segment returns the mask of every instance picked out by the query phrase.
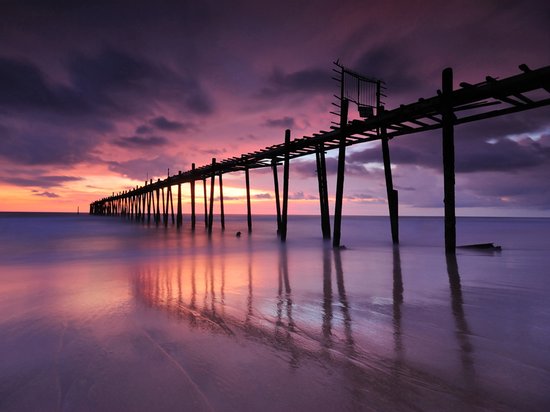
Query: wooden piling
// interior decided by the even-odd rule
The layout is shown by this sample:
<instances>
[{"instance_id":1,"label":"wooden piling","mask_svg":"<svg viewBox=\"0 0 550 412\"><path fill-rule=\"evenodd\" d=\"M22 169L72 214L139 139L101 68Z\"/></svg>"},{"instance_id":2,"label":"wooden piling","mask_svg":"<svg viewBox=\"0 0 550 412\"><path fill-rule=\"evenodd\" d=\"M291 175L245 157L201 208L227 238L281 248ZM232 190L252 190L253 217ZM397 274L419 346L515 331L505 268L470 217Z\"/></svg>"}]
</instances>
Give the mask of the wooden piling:
<instances>
[{"instance_id":1,"label":"wooden piling","mask_svg":"<svg viewBox=\"0 0 550 412\"><path fill-rule=\"evenodd\" d=\"M288 204L289 182L289 169L290 157L289 159L291 131L288 128L285 132L285 151L284 158L283 181L283 200L281 220L281 229L280 231L281 241L286 241L287 234L288 212Z\"/></svg>"},{"instance_id":2,"label":"wooden piling","mask_svg":"<svg viewBox=\"0 0 550 412\"><path fill-rule=\"evenodd\" d=\"M167 187L166 194L166 200L165 197L165 192L163 187L162 190L162 197L163 217L163 223L166 227L167 226L168 220L168 189Z\"/></svg>"},{"instance_id":3,"label":"wooden piling","mask_svg":"<svg viewBox=\"0 0 550 412\"><path fill-rule=\"evenodd\" d=\"M391 234L393 244L399 244L398 216L398 192L393 187L393 183L389 147L389 143L387 135L387 130L385 125L382 125L380 129L380 134L382 149L384 167L388 206L390 218ZM380 115L384 113L384 107L380 106L378 109Z\"/></svg>"},{"instance_id":4,"label":"wooden piling","mask_svg":"<svg viewBox=\"0 0 550 412\"><path fill-rule=\"evenodd\" d=\"M221 225L222 231L225 230L225 216L224 209L223 188L223 182L222 177L223 173L221 170L219 173L219 183L220 203L220 213Z\"/></svg>"},{"instance_id":5,"label":"wooden piling","mask_svg":"<svg viewBox=\"0 0 550 412\"><path fill-rule=\"evenodd\" d=\"M275 200L276 204L277 224L277 234L280 235L281 229L281 210L279 192L278 174L277 167L277 161L274 157L271 161L272 171L273 171L274 187Z\"/></svg>"},{"instance_id":6,"label":"wooden piling","mask_svg":"<svg viewBox=\"0 0 550 412\"><path fill-rule=\"evenodd\" d=\"M442 129L444 192L445 232L445 252L453 254L456 252L456 227L455 204L455 166L454 143L454 115L452 105L451 97L453 89L453 72L451 68L445 68L442 73Z\"/></svg>"},{"instance_id":7,"label":"wooden piling","mask_svg":"<svg viewBox=\"0 0 550 412\"><path fill-rule=\"evenodd\" d=\"M245 167L245 174L246 188L247 210L247 214L248 232L250 233L252 230L252 222L251 207L250 186L249 171L248 167Z\"/></svg>"},{"instance_id":8,"label":"wooden piling","mask_svg":"<svg viewBox=\"0 0 550 412\"><path fill-rule=\"evenodd\" d=\"M207 229L208 225L208 220L207 197L206 178L203 178L203 192L204 214L205 226Z\"/></svg>"},{"instance_id":9,"label":"wooden piling","mask_svg":"<svg viewBox=\"0 0 550 412\"><path fill-rule=\"evenodd\" d=\"M192 167L193 179L190 183L191 201L191 229L195 231L196 219L196 210L195 187L195 183L196 181L194 175L195 167L195 163L192 163Z\"/></svg>"},{"instance_id":10,"label":"wooden piling","mask_svg":"<svg viewBox=\"0 0 550 412\"><path fill-rule=\"evenodd\" d=\"M336 190L334 224L333 247L340 247L342 210L344 185L345 165L346 143L346 132L348 113L348 107L349 103L347 99L342 99L341 103L340 124L339 152L338 161L337 183Z\"/></svg>"},{"instance_id":11,"label":"wooden piling","mask_svg":"<svg viewBox=\"0 0 550 412\"><path fill-rule=\"evenodd\" d=\"M212 232L213 225L214 205L214 192L215 180L216 172L215 174L216 163L216 159L212 157L212 171L210 185L210 205L209 209L208 228L208 233L211 234Z\"/></svg>"},{"instance_id":12,"label":"wooden piling","mask_svg":"<svg viewBox=\"0 0 550 412\"><path fill-rule=\"evenodd\" d=\"M173 199L172 186L169 186L170 196L169 198L170 202L171 217L172 225L175 223L175 216L174 212Z\"/></svg>"},{"instance_id":13,"label":"wooden piling","mask_svg":"<svg viewBox=\"0 0 550 412\"><path fill-rule=\"evenodd\" d=\"M155 221L156 225L159 225L160 221L160 188L157 188L156 191L156 216ZM161 182L159 178L157 183Z\"/></svg>"},{"instance_id":14,"label":"wooden piling","mask_svg":"<svg viewBox=\"0 0 550 412\"><path fill-rule=\"evenodd\" d=\"M178 183L177 202L177 223L176 225L178 228L182 226L183 219L182 214L182 200L181 183Z\"/></svg>"},{"instance_id":15,"label":"wooden piling","mask_svg":"<svg viewBox=\"0 0 550 412\"><path fill-rule=\"evenodd\" d=\"M331 236L330 231L330 222L328 198L328 190L326 170L326 163L323 142L316 146L316 159L319 194L321 221L321 227L324 240L325 239L330 239Z\"/></svg>"}]
</instances>

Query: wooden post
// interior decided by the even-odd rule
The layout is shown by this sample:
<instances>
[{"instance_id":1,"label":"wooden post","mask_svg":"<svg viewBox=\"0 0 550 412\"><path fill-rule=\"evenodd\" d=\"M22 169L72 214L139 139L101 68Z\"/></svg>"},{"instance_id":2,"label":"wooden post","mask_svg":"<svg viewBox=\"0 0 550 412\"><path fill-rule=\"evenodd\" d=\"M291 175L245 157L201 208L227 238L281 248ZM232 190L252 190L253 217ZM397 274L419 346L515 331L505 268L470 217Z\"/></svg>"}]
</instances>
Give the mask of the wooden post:
<instances>
[{"instance_id":1,"label":"wooden post","mask_svg":"<svg viewBox=\"0 0 550 412\"><path fill-rule=\"evenodd\" d=\"M205 227L208 227L208 212L207 207L208 209L207 202L207 193L206 182L206 178L203 178L203 191L204 209L204 213Z\"/></svg>"},{"instance_id":2,"label":"wooden post","mask_svg":"<svg viewBox=\"0 0 550 412\"><path fill-rule=\"evenodd\" d=\"M445 252L453 254L456 252L456 227L455 204L455 166L454 143L454 116L451 96L453 89L453 73L451 68L445 68L442 74L442 128L444 191L445 231Z\"/></svg>"},{"instance_id":3,"label":"wooden post","mask_svg":"<svg viewBox=\"0 0 550 412\"><path fill-rule=\"evenodd\" d=\"M221 225L222 231L225 230L225 218L224 209L223 188L223 182L222 177L223 173L221 170L219 173L219 183L220 203L220 209Z\"/></svg>"},{"instance_id":4,"label":"wooden post","mask_svg":"<svg viewBox=\"0 0 550 412\"><path fill-rule=\"evenodd\" d=\"M173 199L172 186L169 186L170 194L170 199L169 197L170 202L171 214L171 219L173 225L175 223L175 219L173 203Z\"/></svg>"},{"instance_id":5,"label":"wooden post","mask_svg":"<svg viewBox=\"0 0 550 412\"><path fill-rule=\"evenodd\" d=\"M252 230L252 223L251 208L250 187L249 171L248 167L245 167L245 175L246 187L247 209L247 214L248 232L250 233Z\"/></svg>"},{"instance_id":6,"label":"wooden post","mask_svg":"<svg viewBox=\"0 0 550 412\"><path fill-rule=\"evenodd\" d=\"M398 216L398 192L393 187L393 183L388 139L386 126L384 124L380 129L380 133L382 148L384 168L387 193L388 204L390 219L392 241L394 245L399 243ZM379 106L378 110L381 115L384 111L384 106Z\"/></svg>"},{"instance_id":7,"label":"wooden post","mask_svg":"<svg viewBox=\"0 0 550 412\"><path fill-rule=\"evenodd\" d=\"M182 225L183 218L182 217L182 202L181 183L178 183L177 203L177 227L181 227ZM182 172L178 173L181 174L181 173Z\"/></svg>"},{"instance_id":8,"label":"wooden post","mask_svg":"<svg viewBox=\"0 0 550 412\"><path fill-rule=\"evenodd\" d=\"M334 223L333 248L340 247L341 229L342 208L344 184L345 166L346 138L346 132L348 112L348 107L349 103L347 99L342 99L341 104L340 131L339 148L338 165L337 180L335 206Z\"/></svg>"},{"instance_id":9,"label":"wooden post","mask_svg":"<svg viewBox=\"0 0 550 412\"><path fill-rule=\"evenodd\" d=\"M216 163L216 159L212 157L212 171L210 185L210 202L208 224L208 233L211 234L212 232L213 225L214 205L214 192L215 180L216 172L215 174Z\"/></svg>"},{"instance_id":10,"label":"wooden post","mask_svg":"<svg viewBox=\"0 0 550 412\"><path fill-rule=\"evenodd\" d=\"M316 159L319 193L322 235L324 239L330 239L330 221L328 199L328 191L325 155L323 142L316 146Z\"/></svg>"},{"instance_id":11,"label":"wooden post","mask_svg":"<svg viewBox=\"0 0 550 412\"><path fill-rule=\"evenodd\" d=\"M277 166L277 162L276 158L273 158L271 162L272 169L273 173L274 183L274 189L276 206L277 220L277 234L280 235L281 229L281 212L279 192L278 175Z\"/></svg>"},{"instance_id":12,"label":"wooden post","mask_svg":"<svg viewBox=\"0 0 550 412\"><path fill-rule=\"evenodd\" d=\"M153 196L153 194L152 190L148 190L147 195L147 222L150 223L151 215L151 200ZM152 180L151 179L150 184L152 184Z\"/></svg>"},{"instance_id":13,"label":"wooden post","mask_svg":"<svg viewBox=\"0 0 550 412\"><path fill-rule=\"evenodd\" d=\"M157 187L156 192L156 208L157 206L156 213L156 217L155 221L157 226L160 222L160 188ZM160 179L158 179L157 184L161 183L160 182Z\"/></svg>"},{"instance_id":14,"label":"wooden post","mask_svg":"<svg viewBox=\"0 0 550 412\"><path fill-rule=\"evenodd\" d=\"M281 222L281 229L280 231L281 241L286 241L287 234L288 212L288 204L289 182L289 165L290 159L289 155L290 145L290 141L291 133L288 128L285 132L285 151L284 158L283 181L283 200Z\"/></svg>"},{"instance_id":15,"label":"wooden post","mask_svg":"<svg viewBox=\"0 0 550 412\"><path fill-rule=\"evenodd\" d=\"M162 197L163 217L163 222L165 226L167 226L168 220L168 189L167 187L166 196L166 200L165 197L164 188L162 188Z\"/></svg>"},{"instance_id":16,"label":"wooden post","mask_svg":"<svg viewBox=\"0 0 550 412\"><path fill-rule=\"evenodd\" d=\"M145 194L148 192L144 192L141 196L142 196L142 222L146 221L145 220L146 210L146 199L147 195ZM146 181L145 184L146 186Z\"/></svg>"},{"instance_id":17,"label":"wooden post","mask_svg":"<svg viewBox=\"0 0 550 412\"><path fill-rule=\"evenodd\" d=\"M191 201L191 226L192 230L195 230L196 218L195 188L195 183L196 181L194 175L195 167L195 163L192 163L192 169L193 175L192 179L190 183Z\"/></svg>"}]
</instances>

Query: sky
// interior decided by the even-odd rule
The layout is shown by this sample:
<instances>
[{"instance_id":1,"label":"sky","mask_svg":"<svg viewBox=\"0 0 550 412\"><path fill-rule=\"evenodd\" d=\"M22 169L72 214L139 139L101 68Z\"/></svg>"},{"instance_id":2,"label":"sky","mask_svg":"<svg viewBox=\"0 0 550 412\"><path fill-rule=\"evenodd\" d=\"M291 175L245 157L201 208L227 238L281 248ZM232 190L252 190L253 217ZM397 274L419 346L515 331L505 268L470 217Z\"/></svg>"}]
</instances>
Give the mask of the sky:
<instances>
[{"instance_id":1,"label":"sky","mask_svg":"<svg viewBox=\"0 0 550 412\"><path fill-rule=\"evenodd\" d=\"M0 9L0 211L87 211L91 202L139 184L198 166L283 142L286 128L297 138L327 129L336 118L330 112L339 85L331 79L334 60L367 76L383 80L387 87L385 103L387 110L434 95L441 86L441 70L453 67L455 82L481 83L489 75L500 79L520 73L518 65L524 63L533 69L550 65L550 4L546 1L470 0L462 1L279 0L271 2L243 0L211 1L1 0ZM550 106L455 128L457 214L493 216L550 216ZM390 142L394 185L398 191L401 215L442 215L443 189L440 131L399 137ZM387 208L381 149L377 142L348 148L343 213L387 215ZM319 214L319 205L314 158L292 160L289 213ZM269 169L251 171L253 213L275 213L272 176ZM227 213L246 213L244 175L234 172L223 177ZM327 152L330 198L335 196L336 151ZM184 209L188 206L189 188L183 185ZM350 117L358 117L356 108L350 108Z\"/></svg>"}]
</instances>

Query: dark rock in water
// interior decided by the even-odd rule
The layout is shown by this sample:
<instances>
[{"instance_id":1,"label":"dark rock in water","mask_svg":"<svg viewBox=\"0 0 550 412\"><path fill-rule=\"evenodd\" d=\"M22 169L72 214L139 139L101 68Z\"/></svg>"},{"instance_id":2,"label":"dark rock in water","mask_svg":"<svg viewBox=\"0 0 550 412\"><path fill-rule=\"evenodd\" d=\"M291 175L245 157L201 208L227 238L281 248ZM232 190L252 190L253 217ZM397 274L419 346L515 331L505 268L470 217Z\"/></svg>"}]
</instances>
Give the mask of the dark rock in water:
<instances>
[{"instance_id":1,"label":"dark rock in water","mask_svg":"<svg viewBox=\"0 0 550 412\"><path fill-rule=\"evenodd\" d=\"M501 246L496 245L493 243L482 243L478 244L475 244L458 246L458 248L469 249L485 250L490 251L499 251L502 249Z\"/></svg>"}]
</instances>

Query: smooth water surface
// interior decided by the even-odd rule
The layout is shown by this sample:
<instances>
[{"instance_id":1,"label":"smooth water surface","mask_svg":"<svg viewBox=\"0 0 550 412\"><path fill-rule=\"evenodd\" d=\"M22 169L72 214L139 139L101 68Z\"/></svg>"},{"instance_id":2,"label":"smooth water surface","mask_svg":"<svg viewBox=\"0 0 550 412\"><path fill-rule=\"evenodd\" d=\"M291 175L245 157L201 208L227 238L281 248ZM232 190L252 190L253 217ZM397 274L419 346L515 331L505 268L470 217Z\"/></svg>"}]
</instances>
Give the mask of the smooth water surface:
<instances>
[{"instance_id":1,"label":"smooth water surface","mask_svg":"<svg viewBox=\"0 0 550 412\"><path fill-rule=\"evenodd\" d=\"M290 216L288 241L282 245L276 236L273 217L255 217L253 233L248 236L244 217L230 216L224 233L217 225L210 238L199 224L194 234L186 224L183 229L134 223L120 218L46 214L0 214L0 411L150 411L154 410L281 411L454 411L547 411L550 403L550 219L458 219L459 244L494 242L504 247L501 253L459 249L455 258L444 257L442 218L400 218L401 246L392 247L387 217L345 217L342 240L347 249L334 250L321 239L319 218Z\"/></svg>"}]
</instances>

